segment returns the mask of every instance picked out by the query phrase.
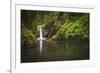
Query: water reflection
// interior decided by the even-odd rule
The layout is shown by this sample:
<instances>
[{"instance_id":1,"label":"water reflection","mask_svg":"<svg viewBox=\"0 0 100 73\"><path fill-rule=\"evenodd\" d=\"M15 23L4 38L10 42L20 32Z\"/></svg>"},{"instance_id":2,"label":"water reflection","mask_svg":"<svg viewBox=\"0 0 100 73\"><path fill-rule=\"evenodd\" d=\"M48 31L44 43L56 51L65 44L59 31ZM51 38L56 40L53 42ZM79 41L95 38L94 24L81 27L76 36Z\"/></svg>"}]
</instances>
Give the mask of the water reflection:
<instances>
[{"instance_id":1,"label":"water reflection","mask_svg":"<svg viewBox=\"0 0 100 73\"><path fill-rule=\"evenodd\" d=\"M40 40L40 57L42 54L43 42L44 41Z\"/></svg>"},{"instance_id":2,"label":"water reflection","mask_svg":"<svg viewBox=\"0 0 100 73\"><path fill-rule=\"evenodd\" d=\"M89 42L87 41L80 41L76 42L70 41L48 41L50 42L46 41L37 41L37 45L38 44L36 47L28 48L22 48L21 51L21 62L35 62L50 61L55 61L70 60L82 60L89 59Z\"/></svg>"}]
</instances>

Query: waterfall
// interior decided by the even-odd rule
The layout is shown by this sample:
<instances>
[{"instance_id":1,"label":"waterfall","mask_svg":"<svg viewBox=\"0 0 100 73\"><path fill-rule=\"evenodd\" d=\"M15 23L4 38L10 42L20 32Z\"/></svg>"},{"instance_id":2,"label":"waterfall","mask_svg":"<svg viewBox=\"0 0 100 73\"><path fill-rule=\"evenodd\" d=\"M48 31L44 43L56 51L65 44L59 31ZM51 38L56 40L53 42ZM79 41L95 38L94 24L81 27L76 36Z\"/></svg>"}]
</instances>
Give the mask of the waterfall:
<instances>
[{"instance_id":1,"label":"waterfall","mask_svg":"<svg viewBox=\"0 0 100 73\"><path fill-rule=\"evenodd\" d=\"M40 37L36 40L45 40L47 39L43 37L42 29L41 28L39 29Z\"/></svg>"},{"instance_id":2,"label":"waterfall","mask_svg":"<svg viewBox=\"0 0 100 73\"><path fill-rule=\"evenodd\" d=\"M39 38L36 39L39 40L40 44L39 42L40 46L39 44L40 50L40 56L41 56L43 48L43 40L47 40L43 37L42 28L39 28L39 34L40 34Z\"/></svg>"}]
</instances>

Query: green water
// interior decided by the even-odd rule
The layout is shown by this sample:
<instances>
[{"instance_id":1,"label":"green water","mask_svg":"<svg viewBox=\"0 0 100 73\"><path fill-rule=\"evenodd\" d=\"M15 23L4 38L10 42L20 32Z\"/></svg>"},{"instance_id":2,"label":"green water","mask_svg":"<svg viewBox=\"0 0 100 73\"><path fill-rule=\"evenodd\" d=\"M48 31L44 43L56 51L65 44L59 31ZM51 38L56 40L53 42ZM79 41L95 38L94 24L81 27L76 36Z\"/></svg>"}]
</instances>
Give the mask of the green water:
<instances>
[{"instance_id":1,"label":"green water","mask_svg":"<svg viewBox=\"0 0 100 73\"><path fill-rule=\"evenodd\" d=\"M33 62L40 62L55 61L63 61L72 60L70 61L75 60L89 60L89 42L87 41L48 41L50 42L46 41L43 41L43 48L41 56L40 53L39 48L40 50L39 42L37 42L37 46L29 48L21 48L21 61L22 63Z\"/></svg>"}]
</instances>

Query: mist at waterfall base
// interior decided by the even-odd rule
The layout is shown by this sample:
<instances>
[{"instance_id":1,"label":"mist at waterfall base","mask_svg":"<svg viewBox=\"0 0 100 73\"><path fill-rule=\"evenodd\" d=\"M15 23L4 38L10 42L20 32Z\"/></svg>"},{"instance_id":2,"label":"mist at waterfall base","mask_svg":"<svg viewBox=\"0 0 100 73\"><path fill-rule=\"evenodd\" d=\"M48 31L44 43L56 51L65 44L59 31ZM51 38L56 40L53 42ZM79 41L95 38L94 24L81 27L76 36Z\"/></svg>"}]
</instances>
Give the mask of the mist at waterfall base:
<instances>
[{"instance_id":1,"label":"mist at waterfall base","mask_svg":"<svg viewBox=\"0 0 100 73\"><path fill-rule=\"evenodd\" d=\"M89 41L81 41L77 40L79 41L74 40L66 41L47 41L47 39L43 37L42 29L40 27L39 32L39 37L37 39L37 46L29 48L25 48L21 50L22 56L21 61L22 63L31 62L41 62L54 61L58 61L73 60L84 60L89 59Z\"/></svg>"}]
</instances>

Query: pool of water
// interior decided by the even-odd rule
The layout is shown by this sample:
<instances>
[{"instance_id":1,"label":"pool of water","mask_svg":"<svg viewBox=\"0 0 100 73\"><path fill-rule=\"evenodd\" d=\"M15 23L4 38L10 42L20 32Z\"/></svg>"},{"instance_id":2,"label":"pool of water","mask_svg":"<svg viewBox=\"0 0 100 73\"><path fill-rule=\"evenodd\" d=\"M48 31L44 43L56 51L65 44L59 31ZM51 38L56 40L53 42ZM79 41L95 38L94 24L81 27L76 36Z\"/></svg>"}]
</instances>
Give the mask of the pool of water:
<instances>
[{"instance_id":1,"label":"pool of water","mask_svg":"<svg viewBox=\"0 0 100 73\"><path fill-rule=\"evenodd\" d=\"M40 45L38 40L37 45L37 46L29 48L21 48L21 61L22 63L33 62L40 62L55 61L60 61L75 60L89 60L89 42L87 41L43 41L42 46L42 52L40 56Z\"/></svg>"}]
</instances>

